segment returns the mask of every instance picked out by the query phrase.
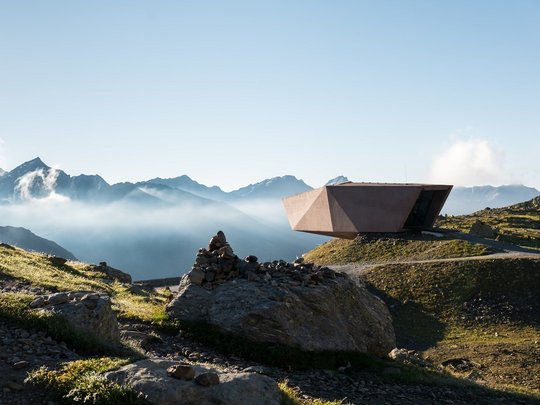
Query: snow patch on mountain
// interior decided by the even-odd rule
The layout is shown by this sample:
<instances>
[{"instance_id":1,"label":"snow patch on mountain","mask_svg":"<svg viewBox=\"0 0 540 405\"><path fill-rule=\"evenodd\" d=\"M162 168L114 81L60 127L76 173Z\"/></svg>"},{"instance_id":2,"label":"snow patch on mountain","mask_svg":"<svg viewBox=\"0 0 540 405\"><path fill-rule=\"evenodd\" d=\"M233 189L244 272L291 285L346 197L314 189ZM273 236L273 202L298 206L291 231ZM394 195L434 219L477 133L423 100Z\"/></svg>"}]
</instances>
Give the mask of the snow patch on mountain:
<instances>
[{"instance_id":1,"label":"snow patch on mountain","mask_svg":"<svg viewBox=\"0 0 540 405\"><path fill-rule=\"evenodd\" d=\"M346 177L342 175L341 175L331 179L325 183L325 186L335 185L343 183L349 182L349 179Z\"/></svg>"}]
</instances>

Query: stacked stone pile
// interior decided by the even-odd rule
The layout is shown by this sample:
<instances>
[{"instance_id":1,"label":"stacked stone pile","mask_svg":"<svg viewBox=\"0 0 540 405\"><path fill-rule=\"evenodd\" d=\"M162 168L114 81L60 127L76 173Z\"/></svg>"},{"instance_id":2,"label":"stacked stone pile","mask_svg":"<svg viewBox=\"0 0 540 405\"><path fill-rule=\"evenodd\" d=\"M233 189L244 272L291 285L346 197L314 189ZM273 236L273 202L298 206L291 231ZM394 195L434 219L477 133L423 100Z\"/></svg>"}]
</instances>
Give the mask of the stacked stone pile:
<instances>
[{"instance_id":1,"label":"stacked stone pile","mask_svg":"<svg viewBox=\"0 0 540 405\"><path fill-rule=\"evenodd\" d=\"M223 232L219 231L216 235L211 238L207 249L203 248L199 249L193 268L188 274L190 282L210 290L228 280L240 278L255 282L267 283L273 286L314 286L322 282L326 279L334 279L342 275L326 267L317 266L311 263L305 263L303 258L299 258L291 263L281 260L275 260L271 262L259 263L256 256L251 255L241 259L235 255Z\"/></svg>"},{"instance_id":2,"label":"stacked stone pile","mask_svg":"<svg viewBox=\"0 0 540 405\"><path fill-rule=\"evenodd\" d=\"M215 327L222 332L262 343L276 343L306 351L355 351L386 356L395 346L395 337L390 314L384 302L367 291L365 285L331 269L307 263L301 258L289 263L282 260L260 263L255 256L248 256L242 260L235 256L223 233L219 232L210 241L208 249L200 249L193 269L181 278L178 292L165 309L171 317L182 321L201 322Z\"/></svg>"}]
</instances>

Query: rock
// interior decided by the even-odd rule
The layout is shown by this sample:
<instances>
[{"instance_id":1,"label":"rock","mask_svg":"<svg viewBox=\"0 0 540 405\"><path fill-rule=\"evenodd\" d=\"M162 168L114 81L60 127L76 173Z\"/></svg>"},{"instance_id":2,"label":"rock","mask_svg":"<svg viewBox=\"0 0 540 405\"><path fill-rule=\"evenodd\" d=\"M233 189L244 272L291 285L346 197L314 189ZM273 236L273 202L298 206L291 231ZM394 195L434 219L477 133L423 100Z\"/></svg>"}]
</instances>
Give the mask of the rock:
<instances>
[{"instance_id":1,"label":"rock","mask_svg":"<svg viewBox=\"0 0 540 405\"><path fill-rule=\"evenodd\" d=\"M21 391L24 389L23 385L20 384L12 381L7 381L4 386L14 391Z\"/></svg>"},{"instance_id":2,"label":"rock","mask_svg":"<svg viewBox=\"0 0 540 405\"><path fill-rule=\"evenodd\" d=\"M232 248L231 248L228 244L218 249L218 256L222 258L231 259L233 259L235 256Z\"/></svg>"},{"instance_id":3,"label":"rock","mask_svg":"<svg viewBox=\"0 0 540 405\"><path fill-rule=\"evenodd\" d=\"M195 369L191 366L187 364L181 364L177 365L173 365L167 368L167 373L171 376L178 379L183 380L192 380L195 376Z\"/></svg>"},{"instance_id":4,"label":"rock","mask_svg":"<svg viewBox=\"0 0 540 405\"><path fill-rule=\"evenodd\" d=\"M149 292L143 285L139 284L132 284L128 289L128 291L134 294L148 296L149 294Z\"/></svg>"},{"instance_id":5,"label":"rock","mask_svg":"<svg viewBox=\"0 0 540 405\"><path fill-rule=\"evenodd\" d=\"M64 258L56 256L48 256L47 258L50 262L52 264L55 266L63 266L68 260Z\"/></svg>"},{"instance_id":6,"label":"rock","mask_svg":"<svg viewBox=\"0 0 540 405\"><path fill-rule=\"evenodd\" d=\"M481 364L477 363L466 358L455 358L449 359L441 362L441 366L443 367L452 369L453 371L464 372L469 371L474 368L483 368Z\"/></svg>"},{"instance_id":7,"label":"rock","mask_svg":"<svg viewBox=\"0 0 540 405\"><path fill-rule=\"evenodd\" d=\"M15 369L20 369L28 367L30 363L27 361L18 361L14 363L12 367Z\"/></svg>"},{"instance_id":8,"label":"rock","mask_svg":"<svg viewBox=\"0 0 540 405\"><path fill-rule=\"evenodd\" d=\"M41 296L40 296L36 298L29 304L30 308L37 308L42 307L45 303L45 297Z\"/></svg>"},{"instance_id":9,"label":"rock","mask_svg":"<svg viewBox=\"0 0 540 405\"><path fill-rule=\"evenodd\" d=\"M276 343L294 347L307 351L356 351L386 356L389 351L395 347L395 337L390 314L386 306L380 299L369 293L363 284L357 284L347 276L341 274L334 279L326 279L311 288L288 286L273 286L269 283L253 282L240 278L226 282L209 291L190 281L189 277L182 277L177 296L168 304L167 311L171 317L181 320L203 322L216 327L225 333L241 336L249 340L266 343Z\"/></svg>"},{"instance_id":10,"label":"rock","mask_svg":"<svg viewBox=\"0 0 540 405\"><path fill-rule=\"evenodd\" d=\"M84 305L87 309L92 310L93 310L98 307L97 306L100 298L89 294L86 295L80 299L80 303Z\"/></svg>"},{"instance_id":11,"label":"rock","mask_svg":"<svg viewBox=\"0 0 540 405\"><path fill-rule=\"evenodd\" d=\"M198 375L195 378L195 382L198 384L203 386L207 386L216 385L220 383L220 380L218 374L211 372L206 372L208 373L203 373Z\"/></svg>"},{"instance_id":12,"label":"rock","mask_svg":"<svg viewBox=\"0 0 540 405\"><path fill-rule=\"evenodd\" d=\"M406 364L414 364L423 367L433 368L433 365L429 362L420 357L414 350L410 350L404 349L394 348L388 355L389 358L398 362Z\"/></svg>"},{"instance_id":13,"label":"rock","mask_svg":"<svg viewBox=\"0 0 540 405\"><path fill-rule=\"evenodd\" d=\"M99 266L93 266L93 270L104 274L106 278L114 280L127 284L131 284L132 280L131 276L129 274L117 269L108 266L106 262L100 262Z\"/></svg>"},{"instance_id":14,"label":"rock","mask_svg":"<svg viewBox=\"0 0 540 405\"><path fill-rule=\"evenodd\" d=\"M479 220L476 220L471 226L470 231L469 229L469 234L475 235L483 238L494 239L498 236L498 230L490 225Z\"/></svg>"},{"instance_id":15,"label":"rock","mask_svg":"<svg viewBox=\"0 0 540 405\"><path fill-rule=\"evenodd\" d=\"M205 274L205 281L210 282L214 281L215 277L215 273L211 271L207 271Z\"/></svg>"},{"instance_id":16,"label":"rock","mask_svg":"<svg viewBox=\"0 0 540 405\"><path fill-rule=\"evenodd\" d=\"M258 262L258 258L257 257L253 255L246 256L244 260L249 263L256 263Z\"/></svg>"},{"instance_id":17,"label":"rock","mask_svg":"<svg viewBox=\"0 0 540 405\"><path fill-rule=\"evenodd\" d=\"M243 369L242 372L246 372L262 374L267 374L270 372L265 367L261 366L250 366Z\"/></svg>"},{"instance_id":18,"label":"rock","mask_svg":"<svg viewBox=\"0 0 540 405\"><path fill-rule=\"evenodd\" d=\"M108 343L115 344L119 343L120 335L116 316L111 307L110 300L108 296L92 292L74 292L75 299L69 301L68 293L62 293L54 294L51 297L64 294L66 301L61 300L57 298L52 299L62 304L52 304L49 297L49 305L35 310L51 313L64 319L74 328L89 334Z\"/></svg>"},{"instance_id":19,"label":"rock","mask_svg":"<svg viewBox=\"0 0 540 405\"><path fill-rule=\"evenodd\" d=\"M69 301L70 299L68 293L64 292L59 292L61 293L56 293L48 296L47 301L49 305L57 305L62 304Z\"/></svg>"},{"instance_id":20,"label":"rock","mask_svg":"<svg viewBox=\"0 0 540 405\"><path fill-rule=\"evenodd\" d=\"M120 332L120 334L122 339L128 339L133 341L143 348L145 348L149 345L156 343L161 343L164 341L160 337L142 332L130 330L124 330Z\"/></svg>"},{"instance_id":21,"label":"rock","mask_svg":"<svg viewBox=\"0 0 540 405\"><path fill-rule=\"evenodd\" d=\"M220 230L220 231L217 232L216 237L220 242L223 245L227 244L227 241L224 232Z\"/></svg>"},{"instance_id":22,"label":"rock","mask_svg":"<svg viewBox=\"0 0 540 405\"><path fill-rule=\"evenodd\" d=\"M209 405L214 404L271 405L280 405L280 392L275 381L268 377L253 373L219 373L220 384L207 386L202 386L191 381L172 379L167 372L168 368L178 364L177 362L159 359L146 359L125 366L118 370L106 373L106 378L119 384L130 386L134 391L143 393L149 402L160 405L187 404ZM196 374L215 373L215 371L203 366L193 365Z\"/></svg>"},{"instance_id":23,"label":"rock","mask_svg":"<svg viewBox=\"0 0 540 405\"><path fill-rule=\"evenodd\" d=\"M188 274L188 276L191 282L197 285L201 285L205 279L205 274L202 270L194 268Z\"/></svg>"}]
</instances>

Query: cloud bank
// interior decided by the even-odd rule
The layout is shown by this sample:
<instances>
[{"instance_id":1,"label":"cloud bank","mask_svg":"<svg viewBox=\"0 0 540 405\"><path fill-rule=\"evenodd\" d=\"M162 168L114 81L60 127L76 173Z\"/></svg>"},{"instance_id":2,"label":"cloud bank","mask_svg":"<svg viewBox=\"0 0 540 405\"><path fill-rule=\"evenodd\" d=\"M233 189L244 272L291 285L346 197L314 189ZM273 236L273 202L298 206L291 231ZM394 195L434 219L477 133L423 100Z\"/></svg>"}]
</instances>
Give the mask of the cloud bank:
<instances>
[{"instance_id":1,"label":"cloud bank","mask_svg":"<svg viewBox=\"0 0 540 405\"><path fill-rule=\"evenodd\" d=\"M55 193L55 187L59 172L57 169L51 168L46 172L42 169L27 173L17 179L15 190L16 193L21 200L28 201L38 201L42 202L47 201L69 201L68 197Z\"/></svg>"},{"instance_id":2,"label":"cloud bank","mask_svg":"<svg viewBox=\"0 0 540 405\"><path fill-rule=\"evenodd\" d=\"M512 183L516 183L516 179L505 169L504 152L496 148L486 140L480 139L469 139L467 140L457 140L452 145L439 155L435 156L428 174L428 181L434 183L446 183L460 186L499 185Z\"/></svg>"}]
</instances>

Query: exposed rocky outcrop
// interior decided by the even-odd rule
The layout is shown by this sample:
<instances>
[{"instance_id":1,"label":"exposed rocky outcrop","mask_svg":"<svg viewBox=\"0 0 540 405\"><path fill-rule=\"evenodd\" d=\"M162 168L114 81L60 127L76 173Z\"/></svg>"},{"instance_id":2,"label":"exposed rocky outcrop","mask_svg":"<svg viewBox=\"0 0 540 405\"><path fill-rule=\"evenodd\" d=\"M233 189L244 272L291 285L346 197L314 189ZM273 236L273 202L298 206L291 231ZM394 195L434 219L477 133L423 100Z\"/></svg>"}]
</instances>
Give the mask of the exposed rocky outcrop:
<instances>
[{"instance_id":1,"label":"exposed rocky outcrop","mask_svg":"<svg viewBox=\"0 0 540 405\"><path fill-rule=\"evenodd\" d=\"M122 283L130 284L132 281L132 277L128 274L118 269L108 266L106 262L100 262L98 266L92 266L92 270L100 272L104 274L106 278L118 281Z\"/></svg>"},{"instance_id":2,"label":"exposed rocky outcrop","mask_svg":"<svg viewBox=\"0 0 540 405\"><path fill-rule=\"evenodd\" d=\"M495 239L498 235L498 229L480 220L476 220L471 226L469 233L470 234L484 238Z\"/></svg>"},{"instance_id":3,"label":"exposed rocky outcrop","mask_svg":"<svg viewBox=\"0 0 540 405\"><path fill-rule=\"evenodd\" d=\"M181 279L178 294L166 308L172 317L182 320L203 322L217 327L225 333L241 336L253 341L268 343L277 343L309 351L355 351L385 355L396 346L390 313L382 301L368 292L362 284L358 285L346 275L306 263L301 258L292 263L281 261L259 264L256 257L249 256L242 260L232 256L230 246L224 245L213 250L216 235L211 241L209 249L200 249L193 270Z\"/></svg>"},{"instance_id":4,"label":"exposed rocky outcrop","mask_svg":"<svg viewBox=\"0 0 540 405\"><path fill-rule=\"evenodd\" d=\"M50 313L59 316L67 321L74 328L82 331L111 344L117 344L120 339L120 334L116 316L111 307L110 298L106 295L90 291L74 291L72 292L61 292L49 295L39 296L30 303L30 307L36 310Z\"/></svg>"},{"instance_id":5,"label":"exposed rocky outcrop","mask_svg":"<svg viewBox=\"0 0 540 405\"><path fill-rule=\"evenodd\" d=\"M120 384L130 386L135 392L141 392L152 403L159 405L188 404L206 405L215 404L278 405L280 398L280 393L276 382L268 377L254 373L239 373L223 372L198 365L182 365L174 361L158 359L147 359L130 364L116 371L107 373L106 377L110 380Z\"/></svg>"}]
</instances>

